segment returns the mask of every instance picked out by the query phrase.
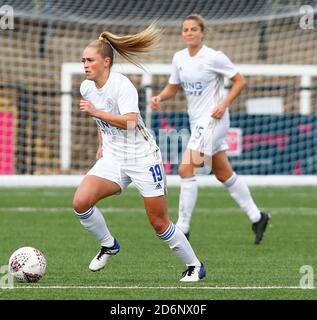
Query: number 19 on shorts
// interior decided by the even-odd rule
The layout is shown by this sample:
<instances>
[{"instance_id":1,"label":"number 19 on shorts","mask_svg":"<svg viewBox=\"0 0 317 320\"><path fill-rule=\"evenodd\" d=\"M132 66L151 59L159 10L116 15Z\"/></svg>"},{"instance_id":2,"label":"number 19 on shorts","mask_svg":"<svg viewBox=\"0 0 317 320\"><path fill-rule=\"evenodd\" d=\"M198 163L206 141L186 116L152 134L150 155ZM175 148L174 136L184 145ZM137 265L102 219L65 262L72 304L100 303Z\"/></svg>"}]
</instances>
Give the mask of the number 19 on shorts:
<instances>
[{"instance_id":1,"label":"number 19 on shorts","mask_svg":"<svg viewBox=\"0 0 317 320\"><path fill-rule=\"evenodd\" d=\"M163 175L160 164L156 164L156 165L150 167L149 171L152 173L152 178L153 176L154 183L162 181L163 177Z\"/></svg>"}]
</instances>

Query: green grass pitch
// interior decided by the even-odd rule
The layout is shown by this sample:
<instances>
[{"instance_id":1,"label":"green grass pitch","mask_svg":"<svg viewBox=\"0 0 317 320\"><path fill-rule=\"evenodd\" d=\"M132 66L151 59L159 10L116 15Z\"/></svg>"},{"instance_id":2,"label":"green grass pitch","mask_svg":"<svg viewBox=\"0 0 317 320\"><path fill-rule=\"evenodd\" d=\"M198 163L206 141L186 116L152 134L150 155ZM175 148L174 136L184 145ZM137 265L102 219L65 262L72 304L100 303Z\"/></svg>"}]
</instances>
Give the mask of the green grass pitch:
<instances>
[{"instance_id":1,"label":"green grass pitch","mask_svg":"<svg viewBox=\"0 0 317 320\"><path fill-rule=\"evenodd\" d=\"M0 266L6 265L12 252L21 246L33 246L43 251L48 261L46 276L37 284L25 284L15 283L13 289L0 289L0 300L43 299L146 300L177 300L181 299L202 300L216 299L220 300L237 299L280 299L313 300L317 299L316 280L314 289L304 289L300 287L301 278L307 275L299 271L302 266L311 266L317 274L317 187L263 188L251 188L254 198L258 205L272 214L272 221L268 228L263 241L258 247L253 244L254 237L247 217L238 207L224 188L200 188L198 202L193 216L190 241L198 256L207 268L207 278L199 283L182 283L178 281L185 266L155 234L146 217L142 199L134 188L128 188L123 195L111 197L100 202L98 206L106 217L108 225L113 235L121 242L121 250L101 272L93 273L88 270L89 261L97 253L99 246L95 240L81 225L72 210L72 198L75 188L0 188L0 209ZM171 219L176 223L179 188L169 188L168 200Z\"/></svg>"}]
</instances>

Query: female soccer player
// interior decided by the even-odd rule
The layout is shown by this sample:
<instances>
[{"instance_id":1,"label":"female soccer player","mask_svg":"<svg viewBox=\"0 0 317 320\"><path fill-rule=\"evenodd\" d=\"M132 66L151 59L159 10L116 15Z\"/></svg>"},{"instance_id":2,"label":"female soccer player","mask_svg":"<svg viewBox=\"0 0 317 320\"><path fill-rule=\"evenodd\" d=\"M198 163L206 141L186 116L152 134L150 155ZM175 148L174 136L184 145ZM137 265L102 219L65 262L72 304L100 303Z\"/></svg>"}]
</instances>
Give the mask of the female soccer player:
<instances>
[{"instance_id":1,"label":"female soccer player","mask_svg":"<svg viewBox=\"0 0 317 320\"><path fill-rule=\"evenodd\" d=\"M228 109L233 100L238 96L245 85L245 79L238 72L236 68L223 52L215 50L204 45L205 27L203 18L197 14L193 14L186 17L183 22L182 35L186 48L174 54L169 82L159 95L152 97L151 106L153 110L158 110L161 101L173 98L181 85L187 97L191 136L179 167L179 174L181 178L181 188L179 204L179 218L176 224L188 238L192 212L196 203L198 192L198 186L195 177L195 169L208 163L217 179L224 184L233 198L246 213L252 223L252 229L255 234L255 244L260 244L271 215L261 212L254 202L247 186L243 180L233 171L225 151L228 147L224 139L229 129L229 114ZM232 87L228 95L224 97L224 75L232 81Z\"/></svg>"},{"instance_id":2,"label":"female soccer player","mask_svg":"<svg viewBox=\"0 0 317 320\"><path fill-rule=\"evenodd\" d=\"M166 191L166 183L159 149L150 133L145 127L139 111L137 90L126 76L111 70L114 58L114 51L136 65L140 65L134 58L139 52L147 52L159 37L160 31L152 25L145 30L134 35L118 36L108 32L101 33L99 39L92 42L84 49L82 60L87 79L81 84L80 90L83 98L80 102L80 111L95 119L98 129L99 146L96 154L97 162L88 172L79 186L74 196L73 207L82 225L100 242L101 248L97 255L93 258L89 266L90 271L99 271L105 266L109 258L119 252L120 245L110 232L102 215L96 204L99 200L122 192L133 181L143 198L145 210L152 225L159 238L165 241L175 253L187 266L180 281L198 281L205 277L206 272L204 266L197 258L190 244L182 232L170 221L167 210Z\"/></svg>"}]
</instances>

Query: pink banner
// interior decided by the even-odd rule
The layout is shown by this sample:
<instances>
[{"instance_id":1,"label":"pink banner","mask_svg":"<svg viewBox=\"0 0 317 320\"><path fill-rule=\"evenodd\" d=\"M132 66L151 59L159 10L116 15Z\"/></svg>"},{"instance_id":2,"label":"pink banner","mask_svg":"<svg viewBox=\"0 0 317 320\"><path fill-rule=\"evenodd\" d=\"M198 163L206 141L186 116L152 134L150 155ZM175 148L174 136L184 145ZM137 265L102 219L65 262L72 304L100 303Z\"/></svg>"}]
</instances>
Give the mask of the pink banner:
<instances>
[{"instance_id":1,"label":"pink banner","mask_svg":"<svg viewBox=\"0 0 317 320\"><path fill-rule=\"evenodd\" d=\"M229 148L227 151L228 156L240 156L242 152L242 130L239 128L230 128L226 137L225 136L225 140L227 143Z\"/></svg>"},{"instance_id":2,"label":"pink banner","mask_svg":"<svg viewBox=\"0 0 317 320\"><path fill-rule=\"evenodd\" d=\"M14 116L12 112L0 112L0 174L14 174Z\"/></svg>"}]
</instances>

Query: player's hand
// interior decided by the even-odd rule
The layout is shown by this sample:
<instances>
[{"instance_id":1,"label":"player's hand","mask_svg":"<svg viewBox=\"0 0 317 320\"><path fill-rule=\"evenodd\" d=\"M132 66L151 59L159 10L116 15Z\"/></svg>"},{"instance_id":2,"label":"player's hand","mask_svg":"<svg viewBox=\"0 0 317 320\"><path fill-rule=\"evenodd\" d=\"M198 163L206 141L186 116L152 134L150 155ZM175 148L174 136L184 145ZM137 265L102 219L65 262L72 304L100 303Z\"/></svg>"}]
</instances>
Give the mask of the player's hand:
<instances>
[{"instance_id":1,"label":"player's hand","mask_svg":"<svg viewBox=\"0 0 317 320\"><path fill-rule=\"evenodd\" d=\"M161 99L160 96L153 96L150 103L150 106L153 111L156 111L160 109L160 103Z\"/></svg>"},{"instance_id":2,"label":"player's hand","mask_svg":"<svg viewBox=\"0 0 317 320\"><path fill-rule=\"evenodd\" d=\"M225 112L227 108L227 106L223 103L221 103L217 105L213 110L211 116L212 117L216 119L221 119L225 113Z\"/></svg>"},{"instance_id":3,"label":"player's hand","mask_svg":"<svg viewBox=\"0 0 317 320\"><path fill-rule=\"evenodd\" d=\"M94 116L96 114L97 108L90 102L86 100L80 100L80 111L87 113L90 116Z\"/></svg>"}]
</instances>

